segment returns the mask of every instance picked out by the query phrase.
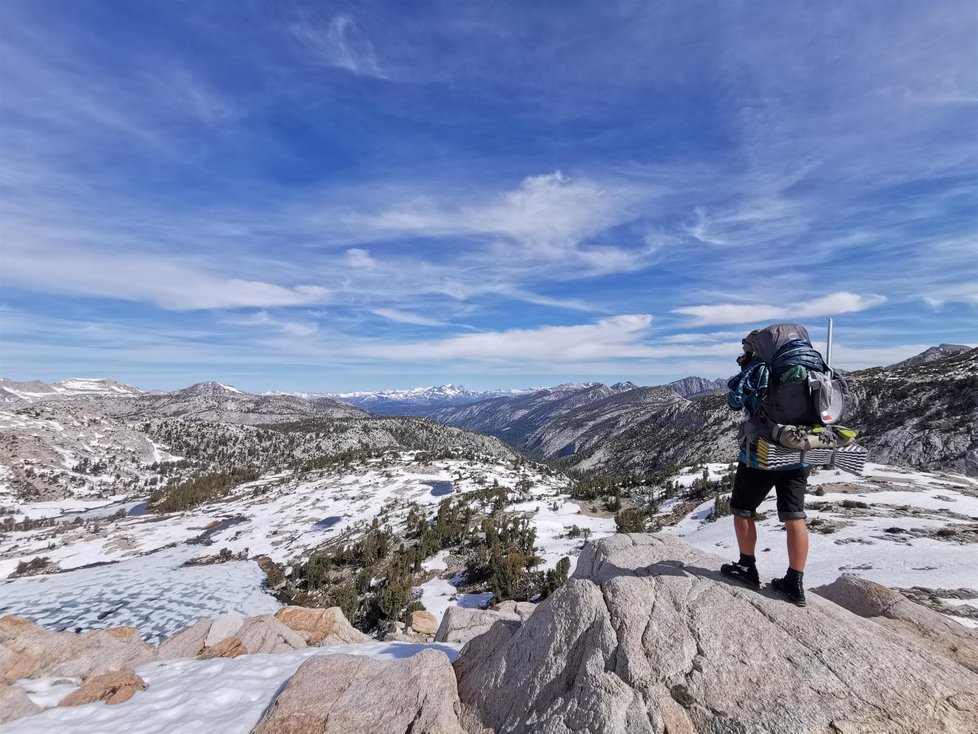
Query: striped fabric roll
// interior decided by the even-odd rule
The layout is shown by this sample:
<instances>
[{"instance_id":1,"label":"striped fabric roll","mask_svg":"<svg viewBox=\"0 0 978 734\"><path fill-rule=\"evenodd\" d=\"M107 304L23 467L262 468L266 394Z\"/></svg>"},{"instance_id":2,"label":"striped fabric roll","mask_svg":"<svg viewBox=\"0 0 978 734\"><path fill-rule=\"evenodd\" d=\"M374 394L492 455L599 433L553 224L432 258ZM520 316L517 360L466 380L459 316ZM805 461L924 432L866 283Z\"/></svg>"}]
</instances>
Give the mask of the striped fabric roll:
<instances>
[{"instance_id":1,"label":"striped fabric roll","mask_svg":"<svg viewBox=\"0 0 978 734\"><path fill-rule=\"evenodd\" d=\"M867 451L863 447L853 444L836 448L818 448L802 451L786 448L776 443L762 439L757 442L756 459L756 467L766 470L776 470L799 463L841 469L859 476L863 473L867 457Z\"/></svg>"}]
</instances>

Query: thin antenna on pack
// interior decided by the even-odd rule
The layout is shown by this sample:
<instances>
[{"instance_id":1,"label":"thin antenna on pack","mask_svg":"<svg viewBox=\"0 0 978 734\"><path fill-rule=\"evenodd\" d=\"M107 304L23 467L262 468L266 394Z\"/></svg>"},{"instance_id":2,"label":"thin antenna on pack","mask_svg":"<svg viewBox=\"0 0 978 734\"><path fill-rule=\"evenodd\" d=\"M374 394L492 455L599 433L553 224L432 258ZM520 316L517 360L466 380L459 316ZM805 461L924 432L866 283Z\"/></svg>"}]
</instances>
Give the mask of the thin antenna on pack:
<instances>
[{"instance_id":1,"label":"thin antenna on pack","mask_svg":"<svg viewBox=\"0 0 978 734\"><path fill-rule=\"evenodd\" d=\"M827 332L827 338L825 362L827 367L831 366L832 343L833 335L833 319L828 317Z\"/></svg>"}]
</instances>

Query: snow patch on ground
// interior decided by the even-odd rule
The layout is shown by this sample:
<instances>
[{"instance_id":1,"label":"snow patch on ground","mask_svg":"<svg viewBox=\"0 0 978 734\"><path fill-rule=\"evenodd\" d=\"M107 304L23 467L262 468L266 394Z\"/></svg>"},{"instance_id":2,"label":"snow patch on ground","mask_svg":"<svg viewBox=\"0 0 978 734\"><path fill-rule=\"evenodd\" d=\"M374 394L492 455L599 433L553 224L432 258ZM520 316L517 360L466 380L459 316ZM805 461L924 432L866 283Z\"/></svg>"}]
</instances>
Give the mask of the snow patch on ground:
<instances>
[{"instance_id":1,"label":"snow patch on ground","mask_svg":"<svg viewBox=\"0 0 978 734\"><path fill-rule=\"evenodd\" d=\"M305 649L289 653L244 655L233 659L216 659L204 661L181 659L156 662L138 666L135 671L148 685L148 689L137 693L127 702L110 706L101 702L68 708L55 708L0 726L2 734L55 734L139 732L143 734L215 734L246 734L252 730L278 692L304 661L313 656L344 654L358 655L382 659L401 659L410 657L424 649L440 650L453 661L462 645L445 643L425 644L390 642L386 643L369 643Z\"/></svg>"},{"instance_id":2,"label":"snow patch on ground","mask_svg":"<svg viewBox=\"0 0 978 734\"><path fill-rule=\"evenodd\" d=\"M889 587L978 588L978 544L914 536L905 532L892 532L893 528L929 530L973 524L978 518L978 497L973 489L978 483L964 477L941 475L869 464L864 477L831 470L813 474L810 484L823 487L825 495L805 497L810 529L810 551L804 584L810 588L832 582L842 573L851 573ZM730 516L707 522L713 508L713 499L704 502L674 526L665 529L701 549L734 559L739 555ZM757 510L768 517L758 521L757 557L762 582L783 575L787 566L785 532L777 517L774 491ZM814 531L818 520L839 525L832 533ZM840 504L846 501L867 505L849 512ZM832 503L833 509L815 510L819 502ZM961 602L978 608L978 598Z\"/></svg>"},{"instance_id":3,"label":"snow patch on ground","mask_svg":"<svg viewBox=\"0 0 978 734\"><path fill-rule=\"evenodd\" d=\"M223 612L249 616L274 612L282 605L263 589L264 574L254 561L234 561L217 565L183 567L182 563L200 552L185 545L118 563L77 570L67 573L0 581L0 615L11 614L27 618L49 629L83 631L121 626L137 627L146 642L158 643L202 617L214 617Z\"/></svg>"}]
</instances>

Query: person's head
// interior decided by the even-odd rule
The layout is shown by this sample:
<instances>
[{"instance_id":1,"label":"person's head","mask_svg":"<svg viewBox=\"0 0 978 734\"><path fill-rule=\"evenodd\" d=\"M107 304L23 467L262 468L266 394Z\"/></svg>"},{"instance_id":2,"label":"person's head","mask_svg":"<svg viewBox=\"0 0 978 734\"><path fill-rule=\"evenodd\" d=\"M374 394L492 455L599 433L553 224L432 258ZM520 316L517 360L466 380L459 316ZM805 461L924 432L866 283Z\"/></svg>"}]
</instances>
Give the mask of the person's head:
<instances>
[{"instance_id":1,"label":"person's head","mask_svg":"<svg viewBox=\"0 0 978 734\"><path fill-rule=\"evenodd\" d=\"M759 330L754 330L747 335L742 341L743 350L742 354L737 357L737 363L742 368L746 366L754 357L756 350L753 343L753 339L759 332Z\"/></svg>"}]
</instances>

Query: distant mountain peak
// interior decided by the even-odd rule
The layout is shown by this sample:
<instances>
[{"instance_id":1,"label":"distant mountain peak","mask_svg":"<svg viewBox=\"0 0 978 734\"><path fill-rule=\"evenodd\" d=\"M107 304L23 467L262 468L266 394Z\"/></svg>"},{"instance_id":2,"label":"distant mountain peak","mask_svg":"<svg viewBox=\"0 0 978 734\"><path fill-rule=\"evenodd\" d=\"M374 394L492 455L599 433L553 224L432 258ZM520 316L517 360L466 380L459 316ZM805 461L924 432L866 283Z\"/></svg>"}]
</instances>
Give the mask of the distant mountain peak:
<instances>
[{"instance_id":1,"label":"distant mountain peak","mask_svg":"<svg viewBox=\"0 0 978 734\"><path fill-rule=\"evenodd\" d=\"M907 359L888 366L887 369L895 369L916 366L953 356L968 351L973 348L967 345L941 343L943 344L931 347L918 354Z\"/></svg>"},{"instance_id":2,"label":"distant mountain peak","mask_svg":"<svg viewBox=\"0 0 978 734\"><path fill-rule=\"evenodd\" d=\"M683 397L690 399L726 389L726 380L722 378L714 379L713 380L696 376L689 376L669 383L666 387L670 388Z\"/></svg>"},{"instance_id":3,"label":"distant mountain peak","mask_svg":"<svg viewBox=\"0 0 978 734\"><path fill-rule=\"evenodd\" d=\"M624 381L613 384L610 387L611 390L617 393L629 391L638 388L635 384L630 381Z\"/></svg>"},{"instance_id":4,"label":"distant mountain peak","mask_svg":"<svg viewBox=\"0 0 978 734\"><path fill-rule=\"evenodd\" d=\"M214 381L203 381L189 386L178 392L190 395L206 395L210 396L226 394L247 395L245 392L235 387Z\"/></svg>"}]
</instances>

